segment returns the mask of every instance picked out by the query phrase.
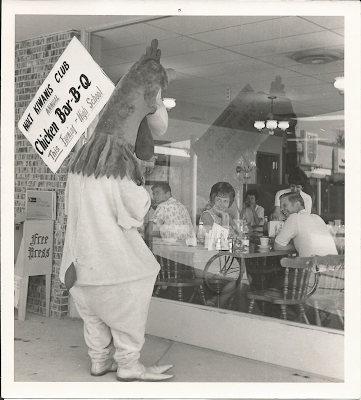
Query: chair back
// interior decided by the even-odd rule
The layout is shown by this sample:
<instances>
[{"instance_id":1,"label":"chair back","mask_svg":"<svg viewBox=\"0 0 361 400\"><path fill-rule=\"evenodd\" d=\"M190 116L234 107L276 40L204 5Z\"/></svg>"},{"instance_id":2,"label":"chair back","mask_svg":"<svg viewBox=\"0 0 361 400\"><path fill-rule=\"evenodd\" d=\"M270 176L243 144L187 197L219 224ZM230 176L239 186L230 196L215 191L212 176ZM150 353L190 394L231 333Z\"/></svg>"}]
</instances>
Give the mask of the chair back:
<instances>
[{"instance_id":1,"label":"chair back","mask_svg":"<svg viewBox=\"0 0 361 400\"><path fill-rule=\"evenodd\" d=\"M316 270L318 274L322 275L322 281L318 288L322 290L322 295L332 295L333 293L340 292L344 290L345 266L344 259L345 255L327 255L325 256L314 256L314 263Z\"/></svg>"},{"instance_id":2,"label":"chair back","mask_svg":"<svg viewBox=\"0 0 361 400\"><path fill-rule=\"evenodd\" d=\"M284 300L301 300L306 299L308 294L309 288L309 283L311 275L313 271L314 262L313 257L299 257L295 258L281 258L281 266L285 268L285 275L283 291L283 296Z\"/></svg>"},{"instance_id":3,"label":"chair back","mask_svg":"<svg viewBox=\"0 0 361 400\"><path fill-rule=\"evenodd\" d=\"M160 256L156 255L156 258L160 265L160 269L159 273L157 277L157 281L170 282L182 282L194 279L195 275L194 270L190 265L186 265L178 262L177 259L177 252L170 252L167 258Z\"/></svg>"}]
</instances>

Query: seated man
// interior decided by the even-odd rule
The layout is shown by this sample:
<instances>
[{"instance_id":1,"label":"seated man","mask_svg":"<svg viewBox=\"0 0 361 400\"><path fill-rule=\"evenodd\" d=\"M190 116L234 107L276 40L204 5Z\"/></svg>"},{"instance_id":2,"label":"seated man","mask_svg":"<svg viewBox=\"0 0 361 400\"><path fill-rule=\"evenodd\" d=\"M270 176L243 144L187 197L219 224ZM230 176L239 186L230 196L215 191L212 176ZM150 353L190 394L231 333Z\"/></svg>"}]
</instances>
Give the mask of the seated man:
<instances>
[{"instance_id":1,"label":"seated man","mask_svg":"<svg viewBox=\"0 0 361 400\"><path fill-rule=\"evenodd\" d=\"M145 230L145 237L160 237L165 241L185 240L190 237L195 237L195 233L193 227L189 214L185 206L171 196L171 189L168 183L163 182L153 185L152 188L153 200L152 205L156 206L155 211L148 224Z\"/></svg>"},{"instance_id":2,"label":"seated man","mask_svg":"<svg viewBox=\"0 0 361 400\"><path fill-rule=\"evenodd\" d=\"M281 231L275 239L274 250L279 250L296 249L300 257L309 257L315 255L320 255L337 254L337 250L333 239L325 223L322 218L315 214L311 214L305 210L304 201L300 194L291 192L283 194L280 198L280 206L281 212L285 219L285 223ZM283 290L284 284L285 271L283 267L276 279L271 282L270 287L278 290ZM288 319L297 317L291 306L287 306ZM293 282L294 276L292 269L289 273L289 282ZM312 277L307 287L311 288L313 283ZM301 280L301 273L297 278Z\"/></svg>"},{"instance_id":3,"label":"seated man","mask_svg":"<svg viewBox=\"0 0 361 400\"><path fill-rule=\"evenodd\" d=\"M253 189L249 189L246 193L246 200L244 204L244 207L241 212L241 219L245 219L249 226L254 228L258 226L263 226L264 220L264 208L256 204L259 196L257 190Z\"/></svg>"},{"instance_id":4,"label":"seated man","mask_svg":"<svg viewBox=\"0 0 361 400\"><path fill-rule=\"evenodd\" d=\"M305 173L297 166L289 175L288 180L290 187L289 189L284 189L277 192L275 196L275 207L273 212L270 217L271 220L284 220L284 216L281 212L280 205L280 195L291 192L300 194L303 200L304 204L304 209L310 214L312 210L312 198L306 193L301 190L305 187L307 181L307 177Z\"/></svg>"},{"instance_id":5,"label":"seated man","mask_svg":"<svg viewBox=\"0 0 361 400\"><path fill-rule=\"evenodd\" d=\"M283 194L280 198L280 205L281 212L285 219L285 223L281 231L275 239L274 250L296 249L300 257L308 257L314 255L320 255L337 254L337 250L333 239L325 223L322 218L315 214L311 214L305 210L304 201L300 194L291 192Z\"/></svg>"}]
</instances>

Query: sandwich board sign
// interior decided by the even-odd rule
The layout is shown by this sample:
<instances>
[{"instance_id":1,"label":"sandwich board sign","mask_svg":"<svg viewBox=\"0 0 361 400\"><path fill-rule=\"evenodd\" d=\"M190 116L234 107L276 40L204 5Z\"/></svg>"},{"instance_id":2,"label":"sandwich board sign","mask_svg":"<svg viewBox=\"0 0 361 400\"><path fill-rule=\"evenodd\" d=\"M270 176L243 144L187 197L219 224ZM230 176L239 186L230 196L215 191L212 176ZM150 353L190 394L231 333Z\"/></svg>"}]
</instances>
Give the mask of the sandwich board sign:
<instances>
[{"instance_id":1,"label":"sandwich board sign","mask_svg":"<svg viewBox=\"0 0 361 400\"><path fill-rule=\"evenodd\" d=\"M109 99L114 89L114 85L76 37L74 37L56 63L22 116L18 124L20 130L30 142L36 151L53 173L57 172L66 157Z\"/></svg>"}]
</instances>

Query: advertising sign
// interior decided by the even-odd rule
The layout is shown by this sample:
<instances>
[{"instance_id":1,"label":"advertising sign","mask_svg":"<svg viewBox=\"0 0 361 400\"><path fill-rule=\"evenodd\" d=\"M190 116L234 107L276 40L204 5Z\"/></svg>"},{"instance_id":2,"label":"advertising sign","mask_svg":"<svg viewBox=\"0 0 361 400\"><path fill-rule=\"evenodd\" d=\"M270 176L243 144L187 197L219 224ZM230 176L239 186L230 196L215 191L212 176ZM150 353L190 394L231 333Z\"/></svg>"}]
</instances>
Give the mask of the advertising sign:
<instances>
[{"instance_id":1,"label":"advertising sign","mask_svg":"<svg viewBox=\"0 0 361 400\"><path fill-rule=\"evenodd\" d=\"M53 173L57 171L66 157L88 127L109 99L114 89L114 85L75 36L58 60L29 105L17 126L30 142L36 151Z\"/></svg>"},{"instance_id":2,"label":"advertising sign","mask_svg":"<svg viewBox=\"0 0 361 400\"><path fill-rule=\"evenodd\" d=\"M54 191L26 190L26 201L25 205L26 209L27 219L56 219L56 192Z\"/></svg>"},{"instance_id":3,"label":"advertising sign","mask_svg":"<svg viewBox=\"0 0 361 400\"><path fill-rule=\"evenodd\" d=\"M20 276L29 276L50 274L52 270L53 244L53 238L54 220L28 220L24 222L23 235L18 255L15 266L15 275Z\"/></svg>"},{"instance_id":4,"label":"advertising sign","mask_svg":"<svg viewBox=\"0 0 361 400\"><path fill-rule=\"evenodd\" d=\"M318 145L318 134L308 132L304 132L305 143L304 156L305 160L305 164L313 164L315 161L317 157Z\"/></svg>"},{"instance_id":5,"label":"advertising sign","mask_svg":"<svg viewBox=\"0 0 361 400\"><path fill-rule=\"evenodd\" d=\"M344 148L340 148L336 147L333 149L334 155L334 173L340 173L344 174L345 172L345 150Z\"/></svg>"}]
</instances>

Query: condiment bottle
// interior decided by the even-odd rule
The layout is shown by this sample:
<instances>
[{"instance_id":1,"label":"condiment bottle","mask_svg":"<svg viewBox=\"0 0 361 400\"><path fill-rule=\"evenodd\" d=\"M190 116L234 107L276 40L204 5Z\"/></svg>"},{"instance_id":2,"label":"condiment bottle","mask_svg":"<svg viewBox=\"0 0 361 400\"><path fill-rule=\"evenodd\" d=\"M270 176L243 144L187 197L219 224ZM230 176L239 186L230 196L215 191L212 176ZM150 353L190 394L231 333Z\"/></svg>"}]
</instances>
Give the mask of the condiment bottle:
<instances>
[{"instance_id":1,"label":"condiment bottle","mask_svg":"<svg viewBox=\"0 0 361 400\"><path fill-rule=\"evenodd\" d=\"M224 234L225 233L221 232L220 240L221 246L221 250L224 250L228 248L228 242L226 242L224 235Z\"/></svg>"},{"instance_id":2,"label":"condiment bottle","mask_svg":"<svg viewBox=\"0 0 361 400\"><path fill-rule=\"evenodd\" d=\"M205 242L205 235L206 231L204 227L203 221L200 221L199 224L197 236L197 242L200 244L204 244Z\"/></svg>"},{"instance_id":3,"label":"condiment bottle","mask_svg":"<svg viewBox=\"0 0 361 400\"><path fill-rule=\"evenodd\" d=\"M268 232L269 234L268 227L268 218L266 215L264 218L263 232L263 236L268 237Z\"/></svg>"},{"instance_id":4,"label":"condiment bottle","mask_svg":"<svg viewBox=\"0 0 361 400\"><path fill-rule=\"evenodd\" d=\"M241 242L241 238L237 236L234 240L233 243L233 251L237 253L241 252L241 248L242 246Z\"/></svg>"},{"instance_id":5,"label":"condiment bottle","mask_svg":"<svg viewBox=\"0 0 361 400\"><path fill-rule=\"evenodd\" d=\"M241 236L242 246L243 246L245 251L247 251L249 248L250 238L249 233L249 229L247 224L245 223L243 227L242 238Z\"/></svg>"}]
</instances>

